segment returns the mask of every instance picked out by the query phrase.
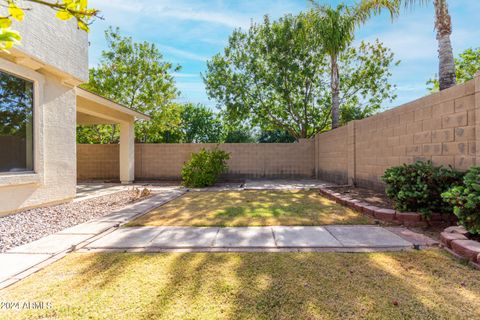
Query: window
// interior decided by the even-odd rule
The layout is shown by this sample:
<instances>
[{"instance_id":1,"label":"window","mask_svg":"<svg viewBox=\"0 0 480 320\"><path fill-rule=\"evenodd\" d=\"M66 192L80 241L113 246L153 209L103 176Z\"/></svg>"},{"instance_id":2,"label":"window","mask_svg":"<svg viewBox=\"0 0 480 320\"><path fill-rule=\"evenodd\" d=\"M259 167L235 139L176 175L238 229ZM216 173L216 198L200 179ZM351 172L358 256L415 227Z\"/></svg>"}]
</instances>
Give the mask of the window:
<instances>
[{"instance_id":1,"label":"window","mask_svg":"<svg viewBox=\"0 0 480 320\"><path fill-rule=\"evenodd\" d=\"M24 79L2 71L0 71L0 173L11 172L33 171L33 82Z\"/></svg>"}]
</instances>

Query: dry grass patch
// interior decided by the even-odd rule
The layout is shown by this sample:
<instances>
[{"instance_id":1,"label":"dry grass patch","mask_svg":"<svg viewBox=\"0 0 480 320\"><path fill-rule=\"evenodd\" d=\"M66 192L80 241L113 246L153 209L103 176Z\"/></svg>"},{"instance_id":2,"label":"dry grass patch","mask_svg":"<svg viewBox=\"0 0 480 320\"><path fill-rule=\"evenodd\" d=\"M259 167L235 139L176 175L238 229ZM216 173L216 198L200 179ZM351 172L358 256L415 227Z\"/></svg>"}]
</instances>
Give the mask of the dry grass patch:
<instances>
[{"instance_id":1,"label":"dry grass patch","mask_svg":"<svg viewBox=\"0 0 480 320\"><path fill-rule=\"evenodd\" d=\"M59 319L304 319L480 319L480 279L478 272L453 260L449 255L439 250L414 252L345 254L333 253L193 253L157 254L120 253L88 254L75 253L0 293L3 301L40 301L52 303L52 309L13 311L0 310L0 319L54 318Z\"/></svg>"},{"instance_id":2,"label":"dry grass patch","mask_svg":"<svg viewBox=\"0 0 480 320\"><path fill-rule=\"evenodd\" d=\"M368 217L320 196L317 191L255 191L217 192L191 192L171 202L166 204L131 222L126 226L264 226L281 225L285 226L308 225L355 224L372 224L373 220Z\"/></svg>"}]
</instances>

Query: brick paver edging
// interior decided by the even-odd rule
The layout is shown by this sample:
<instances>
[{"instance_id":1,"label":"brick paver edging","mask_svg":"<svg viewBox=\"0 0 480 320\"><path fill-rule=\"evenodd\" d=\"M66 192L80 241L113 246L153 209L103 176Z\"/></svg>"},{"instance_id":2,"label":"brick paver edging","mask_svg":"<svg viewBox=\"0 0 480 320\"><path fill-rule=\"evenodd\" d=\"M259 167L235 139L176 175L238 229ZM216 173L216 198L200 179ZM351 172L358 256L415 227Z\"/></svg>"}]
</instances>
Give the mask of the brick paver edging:
<instances>
[{"instance_id":1,"label":"brick paver edging","mask_svg":"<svg viewBox=\"0 0 480 320\"><path fill-rule=\"evenodd\" d=\"M480 242L472 240L468 238L468 231L463 227L461 226L447 227L441 234L441 240L446 249L458 257L468 260L470 264L480 270Z\"/></svg>"},{"instance_id":2,"label":"brick paver edging","mask_svg":"<svg viewBox=\"0 0 480 320\"><path fill-rule=\"evenodd\" d=\"M407 226L425 226L427 222L419 212L401 212L391 209L374 206L366 202L346 196L324 187L320 187L319 190L320 194L325 197L359 212L366 214L380 220ZM430 217L429 223L442 222L449 222L443 214L433 213Z\"/></svg>"}]
</instances>

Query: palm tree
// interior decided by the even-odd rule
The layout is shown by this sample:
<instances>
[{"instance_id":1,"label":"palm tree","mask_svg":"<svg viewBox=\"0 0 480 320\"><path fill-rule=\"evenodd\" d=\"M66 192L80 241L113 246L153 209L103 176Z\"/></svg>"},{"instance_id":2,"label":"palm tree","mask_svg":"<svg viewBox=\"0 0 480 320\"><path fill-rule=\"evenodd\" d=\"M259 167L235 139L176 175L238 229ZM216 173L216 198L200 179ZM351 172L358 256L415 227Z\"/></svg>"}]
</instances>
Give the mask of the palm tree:
<instances>
[{"instance_id":1,"label":"palm tree","mask_svg":"<svg viewBox=\"0 0 480 320\"><path fill-rule=\"evenodd\" d=\"M456 84L456 77L454 57L450 38L452 31L451 17L449 13L447 0L433 0L435 11L435 24L436 36L438 43L439 69L439 80L440 90L448 89ZM416 5L425 5L432 2L432 0L400 0L405 6L410 7ZM391 0L392 2L399 2L399 0Z\"/></svg>"},{"instance_id":2,"label":"palm tree","mask_svg":"<svg viewBox=\"0 0 480 320\"><path fill-rule=\"evenodd\" d=\"M357 5L352 7L341 4L334 8L328 5L321 5L311 0L315 7L318 18L316 25L316 30L319 37L319 41L325 53L329 56L330 60L332 119L332 129L338 128L339 124L340 86L340 75L338 61L340 54L345 51L353 41L356 28L364 23L370 18L372 14L377 14L383 9L390 11L392 17L398 14L399 3L398 0L364 0Z\"/></svg>"}]
</instances>

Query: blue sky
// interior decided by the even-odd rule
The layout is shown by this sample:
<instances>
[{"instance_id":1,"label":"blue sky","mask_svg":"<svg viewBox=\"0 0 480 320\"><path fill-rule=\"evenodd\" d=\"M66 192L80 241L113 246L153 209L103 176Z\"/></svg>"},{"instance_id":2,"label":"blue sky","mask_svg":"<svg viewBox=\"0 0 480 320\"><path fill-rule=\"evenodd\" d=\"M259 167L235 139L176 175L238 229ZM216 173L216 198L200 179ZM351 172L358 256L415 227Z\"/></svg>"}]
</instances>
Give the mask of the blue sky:
<instances>
[{"instance_id":1,"label":"blue sky","mask_svg":"<svg viewBox=\"0 0 480 320\"><path fill-rule=\"evenodd\" d=\"M260 21L266 13L274 19L288 13L296 13L309 7L308 0L112 0L90 0L89 5L100 10L104 20L99 20L94 23L90 36L90 67L97 64L101 53L105 47L104 30L109 26L120 27L123 34L131 36L137 41L147 41L155 43L161 50L166 60L182 66L182 70L176 74L177 84L182 93L179 101L201 103L214 107L215 102L208 100L200 74L206 70L206 61L215 54L222 51L233 29L238 27L247 28L252 21ZM374 18L356 33L356 41L379 39L394 51L396 59L401 60L401 64L393 69L392 83L396 84L398 99L393 103L384 107L396 106L427 94L426 81L437 73L437 45L433 26L434 20L433 6L425 6L403 12L401 17L392 22L387 14ZM455 55L470 47L480 47L480 30L478 26L480 7L480 0L449 0L453 26L452 40ZM335 0L320 0L320 2L335 5L341 1ZM342 1L346 3L354 3L354 1Z\"/></svg>"}]
</instances>

